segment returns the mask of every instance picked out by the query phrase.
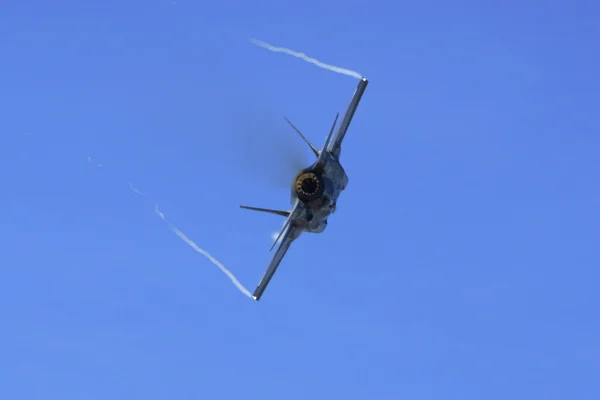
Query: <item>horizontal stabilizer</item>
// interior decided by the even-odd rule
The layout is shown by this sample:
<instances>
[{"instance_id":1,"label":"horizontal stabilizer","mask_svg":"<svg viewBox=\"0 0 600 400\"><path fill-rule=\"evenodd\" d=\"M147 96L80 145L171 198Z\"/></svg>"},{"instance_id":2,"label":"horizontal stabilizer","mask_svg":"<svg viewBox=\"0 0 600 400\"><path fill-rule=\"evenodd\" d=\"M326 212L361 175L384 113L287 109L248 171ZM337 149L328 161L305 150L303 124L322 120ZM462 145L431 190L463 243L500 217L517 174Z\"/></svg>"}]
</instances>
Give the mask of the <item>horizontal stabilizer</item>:
<instances>
[{"instance_id":1,"label":"horizontal stabilizer","mask_svg":"<svg viewBox=\"0 0 600 400\"><path fill-rule=\"evenodd\" d=\"M288 123L300 136L308 145L311 149L317 158L318 156L319 158L319 150L302 134L299 129L295 127L291 121L286 117L283 118L288 122Z\"/></svg>"},{"instance_id":2,"label":"horizontal stabilizer","mask_svg":"<svg viewBox=\"0 0 600 400\"><path fill-rule=\"evenodd\" d=\"M290 213L289 211L277 210L261 208L246 206L240 205L240 208L256 211L269 213L278 215L286 217L289 217Z\"/></svg>"}]
</instances>

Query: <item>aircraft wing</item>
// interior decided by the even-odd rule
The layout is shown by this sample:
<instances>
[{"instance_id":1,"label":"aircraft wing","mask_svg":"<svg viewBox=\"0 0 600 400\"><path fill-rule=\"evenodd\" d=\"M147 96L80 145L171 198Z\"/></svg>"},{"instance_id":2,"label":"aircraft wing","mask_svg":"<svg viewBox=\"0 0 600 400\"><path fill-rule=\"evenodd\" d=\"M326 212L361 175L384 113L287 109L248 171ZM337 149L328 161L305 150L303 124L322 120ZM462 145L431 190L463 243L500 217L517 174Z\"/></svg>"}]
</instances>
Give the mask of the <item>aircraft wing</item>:
<instances>
[{"instance_id":1,"label":"aircraft wing","mask_svg":"<svg viewBox=\"0 0 600 400\"><path fill-rule=\"evenodd\" d=\"M332 155L339 159L341 151L341 145L347 131L364 92L368 84L368 80L363 77L360 81L341 121L334 135L328 138L326 148Z\"/></svg>"},{"instance_id":2,"label":"aircraft wing","mask_svg":"<svg viewBox=\"0 0 600 400\"><path fill-rule=\"evenodd\" d=\"M302 232L302 228L298 227L293 224L293 220L298 209L298 202L292 211L273 246L278 245L269 265L253 294L253 298L257 301L259 301L270 281L274 275L281 262L288 250L291 244Z\"/></svg>"}]
</instances>

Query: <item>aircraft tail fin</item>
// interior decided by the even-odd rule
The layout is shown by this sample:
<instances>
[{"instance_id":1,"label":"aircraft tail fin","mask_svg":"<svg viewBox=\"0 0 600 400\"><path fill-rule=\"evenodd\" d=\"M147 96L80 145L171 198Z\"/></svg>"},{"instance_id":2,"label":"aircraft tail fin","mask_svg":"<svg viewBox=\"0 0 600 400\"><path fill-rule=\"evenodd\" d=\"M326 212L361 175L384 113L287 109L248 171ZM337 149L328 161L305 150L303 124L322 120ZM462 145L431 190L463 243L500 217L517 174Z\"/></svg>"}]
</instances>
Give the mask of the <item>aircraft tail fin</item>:
<instances>
[{"instance_id":1,"label":"aircraft tail fin","mask_svg":"<svg viewBox=\"0 0 600 400\"><path fill-rule=\"evenodd\" d=\"M294 126L292 122L286 117L284 117L285 119L288 123L300 136L311 149L317 158L319 157L319 150L302 134L298 128Z\"/></svg>"},{"instance_id":2,"label":"aircraft tail fin","mask_svg":"<svg viewBox=\"0 0 600 400\"><path fill-rule=\"evenodd\" d=\"M240 208L256 211L262 212L269 213L282 216L286 218L290 216L290 211L278 210L269 209L254 207L240 205Z\"/></svg>"}]
</instances>

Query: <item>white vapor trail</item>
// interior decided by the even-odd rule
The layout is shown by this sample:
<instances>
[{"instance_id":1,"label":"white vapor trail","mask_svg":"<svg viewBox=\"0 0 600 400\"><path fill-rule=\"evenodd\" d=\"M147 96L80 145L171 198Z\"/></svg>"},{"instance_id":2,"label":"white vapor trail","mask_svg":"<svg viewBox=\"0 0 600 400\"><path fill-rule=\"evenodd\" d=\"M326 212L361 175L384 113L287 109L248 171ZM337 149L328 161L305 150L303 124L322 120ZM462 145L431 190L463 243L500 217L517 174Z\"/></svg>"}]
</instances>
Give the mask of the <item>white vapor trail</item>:
<instances>
[{"instance_id":1,"label":"white vapor trail","mask_svg":"<svg viewBox=\"0 0 600 400\"><path fill-rule=\"evenodd\" d=\"M280 233L280 231L272 231L270 235L273 241L276 241ZM283 220L281 230L285 225L286 221L284 221Z\"/></svg>"},{"instance_id":2,"label":"white vapor trail","mask_svg":"<svg viewBox=\"0 0 600 400\"><path fill-rule=\"evenodd\" d=\"M88 162L93 163L94 163L94 162L90 156L87 157L88 161ZM98 163L99 164L95 164L96 167L102 167L102 164Z\"/></svg>"},{"instance_id":3,"label":"white vapor trail","mask_svg":"<svg viewBox=\"0 0 600 400\"><path fill-rule=\"evenodd\" d=\"M231 272L209 253L199 247L181 231L167 220L162 212L159 210L158 205L155 205L155 211L158 216L165 222L166 222L170 230L172 230L175 234L196 251L204 256L211 262L220 269L223 273L227 275L236 287L244 294L250 298L252 298L251 294L237 279Z\"/></svg>"},{"instance_id":4,"label":"white vapor trail","mask_svg":"<svg viewBox=\"0 0 600 400\"><path fill-rule=\"evenodd\" d=\"M282 52L293 56L301 59L322 68L338 73L354 77L358 79L362 79L362 75L357 72L347 69L323 63L314 58L309 57L305 54L281 47L277 47L265 42L261 41L257 39L250 39L251 42L256 45L267 49L274 52Z\"/></svg>"},{"instance_id":5,"label":"white vapor trail","mask_svg":"<svg viewBox=\"0 0 600 400\"><path fill-rule=\"evenodd\" d=\"M135 193L142 196L146 194L146 193L134 187L132 183L130 181L129 184L129 188Z\"/></svg>"}]
</instances>

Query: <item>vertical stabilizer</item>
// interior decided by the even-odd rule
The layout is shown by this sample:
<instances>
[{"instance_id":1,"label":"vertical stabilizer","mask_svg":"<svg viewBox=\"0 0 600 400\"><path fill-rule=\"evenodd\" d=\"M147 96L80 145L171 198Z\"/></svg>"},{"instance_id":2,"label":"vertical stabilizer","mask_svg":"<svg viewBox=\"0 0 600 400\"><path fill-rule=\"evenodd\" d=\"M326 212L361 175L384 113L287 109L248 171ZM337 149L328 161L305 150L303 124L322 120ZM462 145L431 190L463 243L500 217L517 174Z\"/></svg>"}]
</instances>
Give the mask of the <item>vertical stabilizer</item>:
<instances>
[{"instance_id":1,"label":"vertical stabilizer","mask_svg":"<svg viewBox=\"0 0 600 400\"><path fill-rule=\"evenodd\" d=\"M284 117L285 119L288 123L300 136L311 149L317 158L318 156L319 158L319 152L317 148L303 135L299 129L295 127L293 123L286 117Z\"/></svg>"}]
</instances>

